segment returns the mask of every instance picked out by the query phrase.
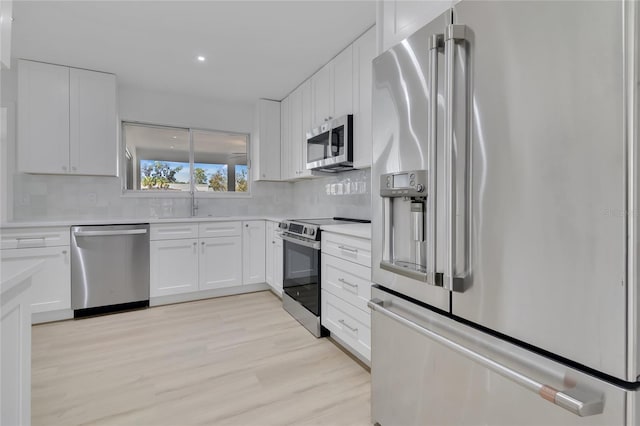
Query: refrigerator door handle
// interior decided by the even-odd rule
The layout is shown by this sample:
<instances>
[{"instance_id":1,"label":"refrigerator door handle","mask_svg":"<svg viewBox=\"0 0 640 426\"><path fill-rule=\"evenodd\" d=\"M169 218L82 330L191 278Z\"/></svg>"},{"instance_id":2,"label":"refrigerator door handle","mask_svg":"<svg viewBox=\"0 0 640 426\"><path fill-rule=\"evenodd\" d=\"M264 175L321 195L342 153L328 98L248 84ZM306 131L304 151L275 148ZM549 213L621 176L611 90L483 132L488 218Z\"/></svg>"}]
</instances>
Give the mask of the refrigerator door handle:
<instances>
[{"instance_id":1,"label":"refrigerator door handle","mask_svg":"<svg viewBox=\"0 0 640 426\"><path fill-rule=\"evenodd\" d=\"M442 286L442 274L437 272L436 246L437 242L437 148L437 133L438 85L438 53L444 49L444 34L434 34L430 37L428 47L429 51L430 81L430 92L428 125L429 129L428 136L429 173L428 214L428 226L427 230L428 234L427 280L428 284Z\"/></svg>"},{"instance_id":2,"label":"refrigerator door handle","mask_svg":"<svg viewBox=\"0 0 640 426\"><path fill-rule=\"evenodd\" d=\"M604 399L602 395L595 395L587 391L575 389L565 390L558 390L510 368L450 339L424 327L400 315L385 307L382 300L374 298L368 302L368 306L374 311L394 320L428 338L469 359L527 389L537 394L544 399L581 417L590 416L600 414L604 411Z\"/></svg>"},{"instance_id":3,"label":"refrigerator door handle","mask_svg":"<svg viewBox=\"0 0 640 426\"><path fill-rule=\"evenodd\" d=\"M445 118L445 222L447 244L445 269L443 283L443 287L452 291L463 291L463 278L457 276L456 266L457 262L456 255L456 218L457 214L456 197L456 169L454 139L454 98L455 92L454 88L455 68L455 45L466 40L466 25L452 24L446 27L444 39L445 53L445 97L446 101Z\"/></svg>"}]
</instances>

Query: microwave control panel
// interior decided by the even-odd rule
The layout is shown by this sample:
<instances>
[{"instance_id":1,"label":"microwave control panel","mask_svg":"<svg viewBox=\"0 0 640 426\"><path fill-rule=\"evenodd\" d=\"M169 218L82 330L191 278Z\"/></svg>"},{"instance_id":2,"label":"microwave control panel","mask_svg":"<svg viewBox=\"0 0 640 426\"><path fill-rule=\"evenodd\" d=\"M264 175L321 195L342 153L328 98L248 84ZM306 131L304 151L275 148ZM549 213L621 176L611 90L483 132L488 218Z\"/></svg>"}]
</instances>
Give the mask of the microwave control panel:
<instances>
[{"instance_id":1,"label":"microwave control panel","mask_svg":"<svg viewBox=\"0 0 640 426\"><path fill-rule=\"evenodd\" d=\"M428 174L426 170L415 170L409 171L384 174L380 176L380 195L383 197L426 197L427 193L427 184Z\"/></svg>"}]
</instances>

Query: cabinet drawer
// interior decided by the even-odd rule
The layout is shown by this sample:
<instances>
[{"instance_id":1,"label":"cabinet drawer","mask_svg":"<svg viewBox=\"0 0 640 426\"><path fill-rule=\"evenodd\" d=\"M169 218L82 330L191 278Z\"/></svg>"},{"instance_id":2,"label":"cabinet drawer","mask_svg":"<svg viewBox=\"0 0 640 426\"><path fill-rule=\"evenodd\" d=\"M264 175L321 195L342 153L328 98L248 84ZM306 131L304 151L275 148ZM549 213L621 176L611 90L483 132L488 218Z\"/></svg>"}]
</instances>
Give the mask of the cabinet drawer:
<instances>
[{"instance_id":1,"label":"cabinet drawer","mask_svg":"<svg viewBox=\"0 0 640 426\"><path fill-rule=\"evenodd\" d=\"M371 269L361 265L328 255L323 255L321 258L321 285L323 289L359 308L366 312L369 310L367 303L371 298Z\"/></svg>"},{"instance_id":2,"label":"cabinet drawer","mask_svg":"<svg viewBox=\"0 0 640 426\"><path fill-rule=\"evenodd\" d=\"M1 249L30 248L43 247L66 246L70 245L70 231L68 227L48 227L46 228L26 228L2 229L1 244Z\"/></svg>"},{"instance_id":3,"label":"cabinet drawer","mask_svg":"<svg viewBox=\"0 0 640 426\"><path fill-rule=\"evenodd\" d=\"M162 240L181 239L198 238L198 224L184 223L169 223L167 224L152 224L150 227L150 240Z\"/></svg>"},{"instance_id":4,"label":"cabinet drawer","mask_svg":"<svg viewBox=\"0 0 640 426\"><path fill-rule=\"evenodd\" d=\"M209 222L205 223L199 223L199 238L214 237L239 236L241 235L241 222Z\"/></svg>"},{"instance_id":5,"label":"cabinet drawer","mask_svg":"<svg viewBox=\"0 0 640 426\"><path fill-rule=\"evenodd\" d=\"M371 240L326 232L322 232L322 252L328 254L357 263L370 268L371 266Z\"/></svg>"},{"instance_id":6,"label":"cabinet drawer","mask_svg":"<svg viewBox=\"0 0 640 426\"><path fill-rule=\"evenodd\" d=\"M367 360L370 360L371 348L371 340L370 313L364 312L352 305L346 302L326 291L322 289L322 300L321 321L323 326Z\"/></svg>"},{"instance_id":7,"label":"cabinet drawer","mask_svg":"<svg viewBox=\"0 0 640 426\"><path fill-rule=\"evenodd\" d=\"M12 264L30 263L34 261L44 261L44 267L32 276L32 284L30 292L31 312L37 313L71 308L71 295L70 260L69 247L63 246L61 247L51 247L7 250L3 250L1 254L1 263L4 268Z\"/></svg>"}]
</instances>

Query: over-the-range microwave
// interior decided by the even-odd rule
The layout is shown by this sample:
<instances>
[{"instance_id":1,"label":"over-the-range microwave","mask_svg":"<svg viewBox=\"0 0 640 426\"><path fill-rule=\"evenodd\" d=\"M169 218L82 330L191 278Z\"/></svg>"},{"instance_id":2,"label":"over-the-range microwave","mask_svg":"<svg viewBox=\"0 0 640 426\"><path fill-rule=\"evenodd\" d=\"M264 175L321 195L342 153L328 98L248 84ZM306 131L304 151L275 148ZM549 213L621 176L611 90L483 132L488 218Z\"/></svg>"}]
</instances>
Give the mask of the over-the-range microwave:
<instances>
[{"instance_id":1,"label":"over-the-range microwave","mask_svg":"<svg viewBox=\"0 0 640 426\"><path fill-rule=\"evenodd\" d=\"M345 171L353 169L353 115L346 115L341 117L329 120L319 127L307 132L307 169L316 171L333 172Z\"/></svg>"}]
</instances>

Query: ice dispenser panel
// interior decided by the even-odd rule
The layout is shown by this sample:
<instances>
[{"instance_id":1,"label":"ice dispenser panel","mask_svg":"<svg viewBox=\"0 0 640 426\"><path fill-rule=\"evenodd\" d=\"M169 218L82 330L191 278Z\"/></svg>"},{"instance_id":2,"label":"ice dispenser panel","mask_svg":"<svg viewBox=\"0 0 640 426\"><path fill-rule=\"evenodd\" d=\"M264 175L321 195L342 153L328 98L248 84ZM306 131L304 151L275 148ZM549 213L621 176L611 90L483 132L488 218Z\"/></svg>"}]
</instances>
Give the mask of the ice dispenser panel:
<instances>
[{"instance_id":1,"label":"ice dispenser panel","mask_svg":"<svg viewBox=\"0 0 640 426\"><path fill-rule=\"evenodd\" d=\"M435 254L432 250L435 245L435 235L429 231L429 224L433 220L430 216L427 203L428 193L428 172L424 170L414 170L380 175L380 195L384 204L383 211L384 234L383 239L383 253L380 268L434 285L441 285L441 276L435 273Z\"/></svg>"}]
</instances>

